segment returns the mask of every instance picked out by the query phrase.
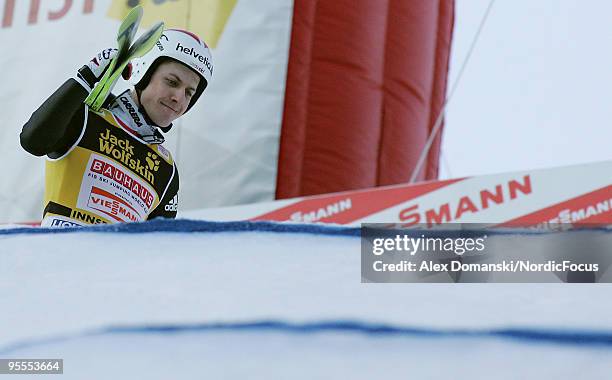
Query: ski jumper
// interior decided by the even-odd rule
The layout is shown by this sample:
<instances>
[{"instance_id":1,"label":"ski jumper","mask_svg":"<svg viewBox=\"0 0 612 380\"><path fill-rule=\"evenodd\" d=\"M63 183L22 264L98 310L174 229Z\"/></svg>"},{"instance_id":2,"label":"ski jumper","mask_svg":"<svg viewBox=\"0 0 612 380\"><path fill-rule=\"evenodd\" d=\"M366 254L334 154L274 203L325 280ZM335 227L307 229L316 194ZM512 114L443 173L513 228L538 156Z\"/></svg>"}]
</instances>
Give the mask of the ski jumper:
<instances>
[{"instance_id":1,"label":"ski jumper","mask_svg":"<svg viewBox=\"0 0 612 380\"><path fill-rule=\"evenodd\" d=\"M162 146L164 139L157 127L141 112L128 91L110 99L105 107L98 112L91 111L83 102L88 92L74 79L69 79L35 112L24 126L20 137L22 146L29 152L38 156L46 155L44 208L42 226L72 226L92 224L144 221L156 217L174 218L177 213L179 180L177 168L169 151Z\"/></svg>"}]
</instances>

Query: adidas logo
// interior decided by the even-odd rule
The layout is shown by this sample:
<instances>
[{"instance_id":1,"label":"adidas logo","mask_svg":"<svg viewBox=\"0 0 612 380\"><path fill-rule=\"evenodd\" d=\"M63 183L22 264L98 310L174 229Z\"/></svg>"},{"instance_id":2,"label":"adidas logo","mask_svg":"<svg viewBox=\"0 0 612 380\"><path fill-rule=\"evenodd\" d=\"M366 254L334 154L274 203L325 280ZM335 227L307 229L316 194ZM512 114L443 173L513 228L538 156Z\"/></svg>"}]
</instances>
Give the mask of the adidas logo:
<instances>
[{"instance_id":1,"label":"adidas logo","mask_svg":"<svg viewBox=\"0 0 612 380\"><path fill-rule=\"evenodd\" d=\"M169 203L165 205L164 209L169 212L172 211L178 211L178 194L173 197L173 198Z\"/></svg>"}]
</instances>

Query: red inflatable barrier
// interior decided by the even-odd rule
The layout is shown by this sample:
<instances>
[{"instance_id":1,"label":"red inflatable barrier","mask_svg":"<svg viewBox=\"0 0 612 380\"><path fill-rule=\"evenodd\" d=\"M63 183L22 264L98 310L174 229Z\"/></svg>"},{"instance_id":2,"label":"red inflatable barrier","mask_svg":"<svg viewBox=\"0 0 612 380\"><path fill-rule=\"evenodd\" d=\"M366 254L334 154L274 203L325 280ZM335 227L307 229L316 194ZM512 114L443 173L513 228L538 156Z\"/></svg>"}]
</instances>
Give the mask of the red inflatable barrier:
<instances>
[{"instance_id":1,"label":"red inflatable barrier","mask_svg":"<svg viewBox=\"0 0 612 380\"><path fill-rule=\"evenodd\" d=\"M372 187L400 183L408 181L444 102L453 20L454 0L424 0L407 2L402 0L358 1L341 0L326 2L295 0L277 180L277 199ZM425 168L416 179L421 180L437 178L440 135L438 135L427 157Z\"/></svg>"}]
</instances>

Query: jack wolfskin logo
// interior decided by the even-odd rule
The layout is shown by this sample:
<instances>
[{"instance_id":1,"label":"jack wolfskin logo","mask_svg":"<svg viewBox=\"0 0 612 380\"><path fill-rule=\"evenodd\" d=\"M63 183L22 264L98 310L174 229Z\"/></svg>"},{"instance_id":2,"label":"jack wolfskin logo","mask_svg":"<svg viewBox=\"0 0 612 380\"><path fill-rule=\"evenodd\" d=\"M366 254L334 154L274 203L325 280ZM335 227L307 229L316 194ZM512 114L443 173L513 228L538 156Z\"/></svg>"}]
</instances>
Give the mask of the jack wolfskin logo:
<instances>
[{"instance_id":1,"label":"jack wolfskin logo","mask_svg":"<svg viewBox=\"0 0 612 380\"><path fill-rule=\"evenodd\" d=\"M160 162L157 158L159 158L156 154L149 152L147 154L146 160L148 167L149 165L149 170L156 171L158 171Z\"/></svg>"},{"instance_id":2,"label":"jack wolfskin logo","mask_svg":"<svg viewBox=\"0 0 612 380\"><path fill-rule=\"evenodd\" d=\"M108 128L98 136L99 146L99 152L120 162L138 174L152 184L155 184L155 177L153 172L158 172L160 161L156 159L160 157L151 152L147 152L147 156L144 163L137 156L133 145L128 138L118 138Z\"/></svg>"}]
</instances>

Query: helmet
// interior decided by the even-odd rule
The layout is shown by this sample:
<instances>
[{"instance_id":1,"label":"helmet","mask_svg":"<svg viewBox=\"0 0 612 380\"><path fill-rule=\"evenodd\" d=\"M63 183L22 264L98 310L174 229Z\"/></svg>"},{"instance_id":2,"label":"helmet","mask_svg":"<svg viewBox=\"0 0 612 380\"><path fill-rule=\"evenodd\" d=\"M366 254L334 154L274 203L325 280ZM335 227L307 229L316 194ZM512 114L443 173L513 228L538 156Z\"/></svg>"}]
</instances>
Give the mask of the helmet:
<instances>
[{"instance_id":1,"label":"helmet","mask_svg":"<svg viewBox=\"0 0 612 380\"><path fill-rule=\"evenodd\" d=\"M174 29L167 29L161 36L154 47L145 56L132 60L132 73L130 81L135 87L139 96L141 91L147 86L158 65L168 59L172 59L182 63L190 68L200 76L200 82L191 100L186 112L194 105L212 78L213 66L211 53L206 43L193 33L184 30Z\"/></svg>"}]
</instances>

